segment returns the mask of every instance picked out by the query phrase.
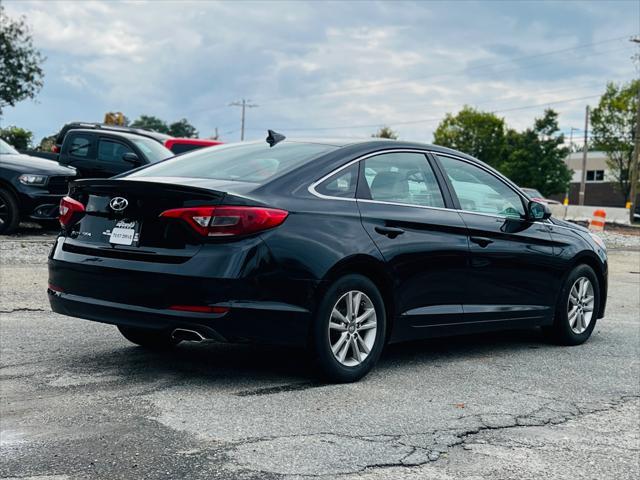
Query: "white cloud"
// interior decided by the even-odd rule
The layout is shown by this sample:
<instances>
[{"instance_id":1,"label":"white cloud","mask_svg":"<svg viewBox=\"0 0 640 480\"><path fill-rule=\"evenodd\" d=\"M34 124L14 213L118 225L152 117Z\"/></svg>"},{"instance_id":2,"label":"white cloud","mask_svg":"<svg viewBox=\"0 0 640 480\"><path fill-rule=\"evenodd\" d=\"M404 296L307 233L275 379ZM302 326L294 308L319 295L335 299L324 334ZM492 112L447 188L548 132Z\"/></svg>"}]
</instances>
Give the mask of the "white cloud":
<instances>
[{"instance_id":1,"label":"white cloud","mask_svg":"<svg viewBox=\"0 0 640 480\"><path fill-rule=\"evenodd\" d=\"M345 2L326 3L304 2L22 2L4 1L10 15L25 14L34 31L35 42L47 56L45 86L37 105L27 102L5 112L8 119L47 134L75 114L83 120L100 119L106 110L123 110L130 118L146 112L171 120L186 116L204 133L219 125L225 131L237 130L238 111L226 105L239 97L250 97L261 106L248 112L247 127L318 128L337 125L397 124L402 137L429 141L437 121L409 124L413 120L438 118L467 104L488 110L499 110L583 96L601 91L605 81L631 78L630 48L626 40L508 63L508 59L565 49L629 33L637 28L638 7L625 2L560 4L520 2L509 3ZM580 126L585 101L552 106L562 113L561 125ZM508 123L523 129L543 108L503 112ZM354 128L331 131L310 129L303 134L368 136L375 128ZM262 131L249 130L249 136L262 136ZM73 102L74 108L59 108Z\"/></svg>"}]
</instances>

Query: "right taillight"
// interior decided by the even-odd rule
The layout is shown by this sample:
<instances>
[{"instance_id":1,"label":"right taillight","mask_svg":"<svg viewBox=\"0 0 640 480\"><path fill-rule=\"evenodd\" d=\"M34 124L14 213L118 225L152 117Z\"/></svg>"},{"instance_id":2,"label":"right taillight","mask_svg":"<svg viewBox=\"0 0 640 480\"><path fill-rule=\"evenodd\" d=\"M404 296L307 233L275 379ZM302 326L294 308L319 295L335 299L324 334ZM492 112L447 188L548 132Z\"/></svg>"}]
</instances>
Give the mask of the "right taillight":
<instances>
[{"instance_id":1,"label":"right taillight","mask_svg":"<svg viewBox=\"0 0 640 480\"><path fill-rule=\"evenodd\" d=\"M79 220L80 216L84 214L85 208L83 204L76 200L68 196L66 196L61 199L59 209L59 222L63 228L67 227Z\"/></svg>"},{"instance_id":2,"label":"right taillight","mask_svg":"<svg viewBox=\"0 0 640 480\"><path fill-rule=\"evenodd\" d=\"M161 213L159 217L181 219L200 235L211 237L232 236L246 235L266 230L282 224L288 216L288 212L283 210L260 207L226 206L208 207L192 207L167 210Z\"/></svg>"}]
</instances>

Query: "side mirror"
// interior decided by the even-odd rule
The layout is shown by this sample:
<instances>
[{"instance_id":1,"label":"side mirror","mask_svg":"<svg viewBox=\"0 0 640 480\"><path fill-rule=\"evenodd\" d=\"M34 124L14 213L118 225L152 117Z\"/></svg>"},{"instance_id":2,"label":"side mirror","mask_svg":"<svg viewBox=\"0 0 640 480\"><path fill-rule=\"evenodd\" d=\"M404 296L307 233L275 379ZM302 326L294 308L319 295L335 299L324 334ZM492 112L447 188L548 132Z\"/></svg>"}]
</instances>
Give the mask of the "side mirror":
<instances>
[{"instance_id":1,"label":"side mirror","mask_svg":"<svg viewBox=\"0 0 640 480\"><path fill-rule=\"evenodd\" d=\"M142 163L138 156L135 153L131 152L127 152L122 155L122 160L131 163L135 165L139 165Z\"/></svg>"},{"instance_id":2,"label":"side mirror","mask_svg":"<svg viewBox=\"0 0 640 480\"><path fill-rule=\"evenodd\" d=\"M534 201L530 201L528 205L528 216L530 220L544 220L548 219L551 215L551 211L547 205L539 202Z\"/></svg>"}]
</instances>

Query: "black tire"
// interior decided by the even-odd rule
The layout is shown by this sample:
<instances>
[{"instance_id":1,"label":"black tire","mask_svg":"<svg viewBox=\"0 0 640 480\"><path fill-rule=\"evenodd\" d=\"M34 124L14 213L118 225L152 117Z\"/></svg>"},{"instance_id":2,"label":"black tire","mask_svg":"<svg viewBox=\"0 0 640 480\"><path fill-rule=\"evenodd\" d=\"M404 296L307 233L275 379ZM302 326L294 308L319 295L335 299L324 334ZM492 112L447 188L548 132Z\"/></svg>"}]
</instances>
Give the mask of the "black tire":
<instances>
[{"instance_id":1,"label":"black tire","mask_svg":"<svg viewBox=\"0 0 640 480\"><path fill-rule=\"evenodd\" d=\"M133 343L146 348L156 350L163 350L170 349L177 345L180 341L172 338L170 332L162 330L155 330L123 326L118 326L117 328L126 339Z\"/></svg>"},{"instance_id":2,"label":"black tire","mask_svg":"<svg viewBox=\"0 0 640 480\"><path fill-rule=\"evenodd\" d=\"M0 188L0 234L4 235L12 233L18 227L20 220L19 209L17 200L13 194L13 193L3 188Z\"/></svg>"},{"instance_id":3,"label":"black tire","mask_svg":"<svg viewBox=\"0 0 640 480\"><path fill-rule=\"evenodd\" d=\"M312 328L312 335L311 342L313 353L323 379L330 382L339 383L344 383L357 381L367 374L378 361L385 343L386 335L386 313L383 299L378 289L372 281L362 275L350 274L337 279L327 290L318 306ZM375 318L376 326L375 337L366 357L357 365L350 366L342 364L332 352L329 324L334 307L339 300L350 291L356 291L364 293L368 299L363 298L362 302L369 301L375 312ZM364 329L358 333L348 331L342 333L353 335L362 334L361 340L367 334ZM358 343L357 336L354 339L360 350L362 343ZM354 354L353 347L349 346L350 351ZM361 323L370 323L370 319ZM343 334L333 332L338 335Z\"/></svg>"},{"instance_id":4,"label":"black tire","mask_svg":"<svg viewBox=\"0 0 640 480\"><path fill-rule=\"evenodd\" d=\"M580 345L589 339L595 327L601 302L600 295L600 288L597 276L591 267L584 264L575 267L568 275L559 296L555 312L554 322L552 326L542 328L543 332L548 339L556 344L569 346ZM591 283L593 291L593 306L592 315L586 328L581 333L577 333L572 327L569 318L569 298L572 289L576 283L580 278L586 278Z\"/></svg>"}]
</instances>

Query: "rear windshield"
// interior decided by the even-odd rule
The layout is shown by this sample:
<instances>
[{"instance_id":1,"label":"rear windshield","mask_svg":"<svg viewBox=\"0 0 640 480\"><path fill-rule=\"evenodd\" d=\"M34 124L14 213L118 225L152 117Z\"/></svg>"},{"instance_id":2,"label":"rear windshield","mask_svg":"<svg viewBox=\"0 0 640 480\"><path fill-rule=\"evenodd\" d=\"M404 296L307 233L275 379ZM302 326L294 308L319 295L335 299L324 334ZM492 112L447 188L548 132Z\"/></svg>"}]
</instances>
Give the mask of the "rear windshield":
<instances>
[{"instance_id":1,"label":"rear windshield","mask_svg":"<svg viewBox=\"0 0 640 480\"><path fill-rule=\"evenodd\" d=\"M257 183L264 183L285 173L323 154L336 149L334 146L308 143L281 143L271 148L266 142L256 142L215 146L186 153L181 155L137 171L128 176L133 177L153 177L157 176L176 177L207 178L225 180L233 180Z\"/></svg>"}]
</instances>

